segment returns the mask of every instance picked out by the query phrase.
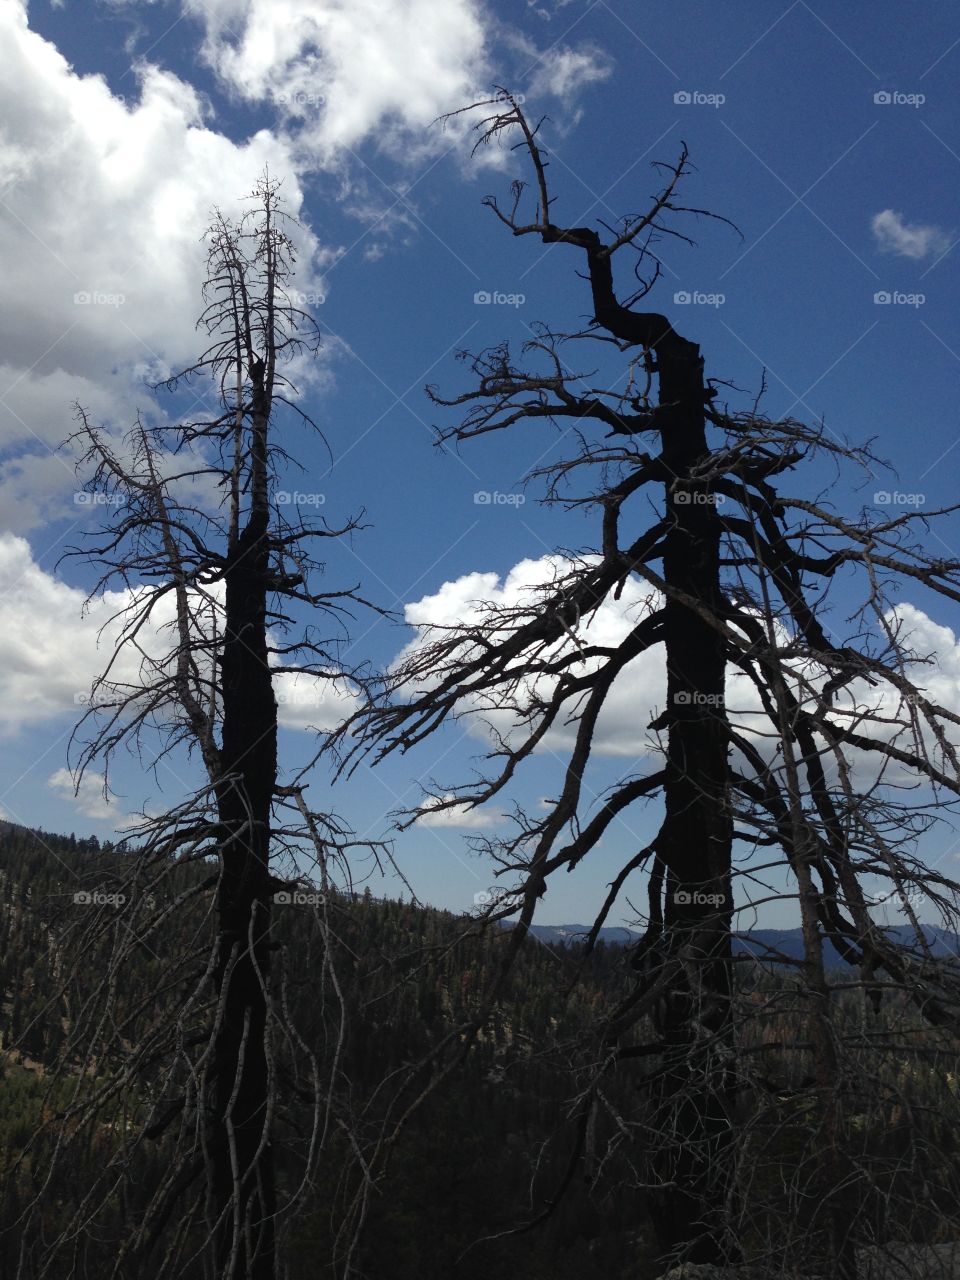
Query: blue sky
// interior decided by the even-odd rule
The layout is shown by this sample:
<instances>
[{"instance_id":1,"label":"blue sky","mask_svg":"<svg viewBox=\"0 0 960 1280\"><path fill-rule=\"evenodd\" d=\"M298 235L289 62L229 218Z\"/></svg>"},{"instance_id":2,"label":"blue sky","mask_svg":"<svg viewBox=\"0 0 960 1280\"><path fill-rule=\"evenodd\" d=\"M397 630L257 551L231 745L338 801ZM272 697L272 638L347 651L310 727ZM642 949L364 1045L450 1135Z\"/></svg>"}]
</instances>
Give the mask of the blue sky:
<instances>
[{"instance_id":1,"label":"blue sky","mask_svg":"<svg viewBox=\"0 0 960 1280\"><path fill-rule=\"evenodd\" d=\"M288 481L334 522L363 508L368 528L326 551L330 586L357 583L382 606L436 616L485 589L499 591L515 567L563 547L594 547L594 528L580 516L541 506L522 478L570 443L549 425L530 424L447 453L432 447L431 426L453 421L427 401L425 382L454 394L468 385L455 351L525 338L538 319L573 328L590 313L576 253L512 237L479 202L521 172L506 152L471 159L466 131L429 123L496 82L524 95L530 115L545 113L557 221L595 225L641 209L659 186L651 161L673 161L685 140L695 169L681 194L737 225L691 217L675 224L697 244L662 243L663 275L651 303L703 349L708 374L743 388L742 408L768 373L767 413L817 419L854 442L870 438L896 471L841 484L833 500L852 511L886 490L933 508L956 500L960 336L957 184L960 150L955 87L960 61L960 14L948 4L926 5L919 20L890 3L635 6L624 0L481 5L473 0L236 0L31 4L8 0L0 8L0 41L7 70L0 92L0 232L4 262L0 378L0 731L0 804L15 821L110 836L119 814L162 799L140 762L118 762L112 807L92 788L73 799L64 774L66 741L97 663L92 621L78 617L89 570L57 559L98 514L75 503L71 460L57 451L77 399L119 433L137 412L175 415L176 403L155 402L143 379L191 358L202 268L202 233L214 202L231 209L268 162L304 225L324 349L304 392L335 459L289 421L288 445L307 470ZM331 792L328 802L371 837L386 833L388 812L427 778L463 782L483 741L456 732ZM397 859L421 898L460 910L491 883L490 869L465 847L470 828L422 826L397 840ZM589 917L622 855L651 829L639 814L578 874L551 888L541 915L546 923ZM358 617L347 656L387 664L411 638L409 629ZM958 609L906 591L952 670ZM558 756L537 757L515 798L534 805L557 784ZM630 767L629 742L614 729L594 781L599 790ZM288 714L282 737L286 765L308 757L316 740ZM946 830L931 838L929 857L953 864L955 844ZM956 520L930 536L955 555L960 536ZM831 477L816 467L795 485L810 495ZM164 793L172 799L188 777L165 773ZM478 505L478 491L525 498ZM513 302L475 302L477 293L509 296ZM315 798L330 785L318 771Z\"/></svg>"}]
</instances>

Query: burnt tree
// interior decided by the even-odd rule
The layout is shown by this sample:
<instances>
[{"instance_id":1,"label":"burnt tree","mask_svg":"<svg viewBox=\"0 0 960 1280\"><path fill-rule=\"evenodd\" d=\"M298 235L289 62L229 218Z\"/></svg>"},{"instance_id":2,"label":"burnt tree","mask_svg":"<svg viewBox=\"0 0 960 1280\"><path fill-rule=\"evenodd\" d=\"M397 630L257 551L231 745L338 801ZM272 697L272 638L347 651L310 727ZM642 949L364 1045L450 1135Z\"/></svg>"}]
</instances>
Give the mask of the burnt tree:
<instances>
[{"instance_id":1,"label":"burnt tree","mask_svg":"<svg viewBox=\"0 0 960 1280\"><path fill-rule=\"evenodd\" d=\"M111 765L121 747L140 753L153 767L177 750L200 761L202 782L163 813L143 816L128 832L133 849L113 895L124 910L99 910L63 930L64 993L75 1013L51 1088L68 1084L74 1097L47 1123L58 1132L46 1177L86 1142L99 1151L105 1132L121 1135L57 1235L39 1245L36 1275L57 1275L88 1239L115 1238L114 1277L208 1275L220 1280L274 1280L283 1261L279 1229L309 1197L312 1174L329 1140L334 1106L342 1132L351 1132L340 1077L346 1012L337 976L330 879L356 843L334 815L310 807L302 774L285 786L278 777L278 677L308 680L318 706L323 689L356 689L362 677L339 662L338 647L357 591L315 589L309 579L322 568L310 553L316 539L340 537L358 524L308 523L278 495L286 454L276 419L281 408L315 430L290 379L290 361L317 354L319 329L294 292L295 242L276 182L265 175L252 194L252 208L237 220L218 214L209 232L205 308L197 325L209 343L195 364L158 385L189 390L188 415L173 426L137 424L122 441L97 426L78 408L79 428L72 438L89 491L105 494L114 518L75 553L101 569L94 595L110 587L128 592L115 623L114 647L76 734L76 778L102 761L106 789ZM272 919L274 896L307 879L323 963L315 983L335 1052L322 1062L291 1021L289 979ZM127 962L148 955L156 965L156 990L174 1002L162 1019L148 1002L119 1017ZM287 1136L283 1194L277 1194L278 1126L292 1106L302 1141L294 1147ZM87 953L106 966L101 984L84 994L79 976ZM164 1169L142 1203L131 1190L156 1159ZM43 1218L39 1197L17 1227L35 1242L29 1217ZM302 871L308 853L320 885ZM178 945L155 945L167 929Z\"/></svg>"},{"instance_id":2,"label":"burnt tree","mask_svg":"<svg viewBox=\"0 0 960 1280\"><path fill-rule=\"evenodd\" d=\"M736 1102L749 1078L733 984L734 881L750 901L763 900L768 873L795 883L805 947L798 988L809 1033L819 1172L818 1244L833 1275L856 1276L856 1213L845 1174L842 1125L844 1090L822 956L827 939L859 971L865 992L878 997L878 978L909 995L928 1021L949 1026L960 1008L957 971L933 959L904 891L921 883L946 919L956 921L957 883L917 858L912 840L954 807L960 792L956 712L929 699L920 680L929 655L913 652L906 622L889 603L888 581L912 581L949 600L960 601L960 562L935 557L910 537L917 515L844 517L816 497L780 497L777 480L816 454L872 472L879 463L868 449L837 442L819 427L721 407L696 343L642 303L660 276L655 246L682 214L704 214L680 203L677 190L689 167L685 147L644 214L631 215L604 240L594 228L557 225L552 216L545 150L518 102L503 89L487 103L478 144L510 139L532 170L536 212L522 219L527 184L516 180L509 210L489 196L485 202L512 234L571 246L583 255L593 306L589 327L569 334L538 324L517 360L505 342L463 358L474 377L472 388L449 398L428 387L434 403L465 415L438 433L442 445L540 420L573 427L580 451L532 473L547 483L547 501L598 512L597 546L559 557L554 577L517 604L478 604L461 624L430 627L334 741L343 768L411 749L445 723L470 715L487 721L495 767L475 784L430 783L424 804L403 814L401 826L439 808L482 805L507 788L526 759L562 727L574 726L557 797L544 815L517 812L514 836L478 840L505 878L505 893L484 911L490 922L514 916L501 974L512 964L553 873L578 866L622 814L659 796L662 815L654 838L623 861L590 933L591 945L632 873L646 871L646 929L634 952L635 991L598 1029L591 1053L594 1084L578 1093L579 1154L593 1130L604 1073L625 1062L638 1068L646 1107L636 1123L638 1183L655 1227L661 1258L723 1264L740 1258L751 1206L741 1203ZM666 705L649 726L656 767L623 777L590 812L588 773L597 725L610 691L631 662L658 647L666 669ZM863 876L878 875L903 898L916 942L901 947L871 917ZM624 639L614 645L593 639L590 620L630 583L649 592ZM850 638L835 642L822 624L823 596L844 573L865 589ZM596 370L576 372L571 354L590 344L625 361L598 390ZM613 261L633 251L639 286L622 302L615 288ZM890 768L906 769L926 793L907 804L885 785ZM648 494L660 512L640 531L624 529ZM496 999L500 977L475 1024L459 1034L466 1043ZM750 716L730 705L731 672ZM581 475L593 481L581 497L569 491ZM873 761L876 777L857 777Z\"/></svg>"},{"instance_id":3,"label":"burnt tree","mask_svg":"<svg viewBox=\"0 0 960 1280\"><path fill-rule=\"evenodd\" d=\"M517 183L512 211L504 214L493 197L486 202L515 235L537 234L543 243L568 243L585 254L595 326L626 347L643 350L645 372L656 376L659 391L657 407L634 417L612 412L611 431L620 435L655 429L661 445L659 456L632 483L659 479L666 486L664 516L657 532L666 593L662 609L648 618L636 650L656 643L663 646L667 675L666 748L661 777L664 818L651 852L664 889L662 916L648 934L637 967L673 965L674 979L661 1005L659 1030L666 1050L665 1071L658 1085L654 1126L673 1129L676 1141L664 1149L656 1175L669 1190L657 1194L656 1226L665 1255L684 1247L690 1262L720 1262L738 1256L724 1228L728 1212L732 1035L730 946L733 825L728 793L728 741L724 725L726 659L723 640L712 621L723 608L720 570L722 525L701 474L711 453L706 436L704 364L698 344L678 334L665 316L620 304L614 291L613 254L659 228L665 212L684 211L673 197L688 165L685 148L652 210L606 244L592 227L559 227L551 220L544 154L520 107L508 101L506 110L484 124L483 142L516 127L533 167L538 204L534 223L517 221L521 185ZM619 506L609 504L605 514L615 519ZM571 404L575 416L583 417L583 406Z\"/></svg>"}]
</instances>

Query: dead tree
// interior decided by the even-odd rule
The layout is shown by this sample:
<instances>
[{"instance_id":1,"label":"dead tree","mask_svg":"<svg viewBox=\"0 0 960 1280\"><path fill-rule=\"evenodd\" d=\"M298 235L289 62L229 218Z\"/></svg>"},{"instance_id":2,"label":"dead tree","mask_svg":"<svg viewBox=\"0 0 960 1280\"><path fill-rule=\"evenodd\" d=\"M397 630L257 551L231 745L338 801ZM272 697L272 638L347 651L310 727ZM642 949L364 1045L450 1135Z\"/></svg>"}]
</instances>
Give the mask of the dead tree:
<instances>
[{"instance_id":1,"label":"dead tree","mask_svg":"<svg viewBox=\"0 0 960 1280\"><path fill-rule=\"evenodd\" d=\"M918 515L843 517L818 497L780 497L775 482L815 455L869 469L879 464L868 450L835 442L821 427L764 418L758 402L743 413L720 407L696 342L680 335L666 316L640 306L659 276L656 245L690 209L677 196L689 166L685 147L648 208L607 233L554 222L546 153L517 101L503 89L489 102L477 145L510 139L531 168L536 209L524 219L526 184L517 180L508 212L491 196L484 201L512 234L573 247L583 256L593 316L587 330L568 333L537 325L518 360L504 343L464 358L476 381L462 394L432 401L465 414L439 440L460 442L538 419L575 429L580 451L533 474L547 483L547 500L598 511L598 543L584 554L566 553L554 579L518 606L485 606L461 625L429 628L372 702L352 717L338 739L343 767L411 749L446 722L471 714L491 721L493 769L478 784L435 784L417 814L451 805L480 806L499 794L554 729L574 727L557 801L543 814L518 813L516 834L484 844L512 893L488 909L491 920L517 915L504 968L512 962L554 872L576 868L620 815L659 796L663 814L655 838L624 861L592 930L592 942L632 872L647 870L646 930L634 954L636 991L598 1032L608 1065L631 1058L652 1064L642 1135L650 1150L641 1177L663 1257L722 1264L740 1256L735 1102L739 1076L731 981L735 879L745 893L739 907L761 898L774 865L795 884L808 954L802 971L823 1127L824 1187L840 1175L839 1077L831 1037L821 948L828 938L868 983L879 974L910 993L927 1017L949 1023L960 1009L956 970L933 964L920 929L915 948L899 948L871 917L862 876L878 874L899 890L920 883L949 914L958 885L911 855L911 837L953 805L960 792L955 712L926 698L903 619L890 610L887 581L918 582L938 596L960 601L960 563L930 554L910 536ZM667 678L666 705L649 727L660 758L655 768L629 774L592 809L588 772L596 727L611 689L630 663L653 647L663 651ZM626 638L614 646L591 641L591 616L638 581L649 593ZM856 1275L849 1207L834 1186L824 1210L835 1275ZM838 641L822 622L826 594L841 577L866 586L850 635ZM607 379L574 365L589 343L600 354L620 353L624 364ZM930 793L905 806L886 785L892 769L905 770ZM612 265L632 253L639 287L620 302ZM731 701L731 675L752 706L747 720ZM637 529L640 497L660 514ZM877 762L874 778L860 781L863 763ZM590 479L585 494L570 492L581 475Z\"/></svg>"},{"instance_id":2,"label":"dead tree","mask_svg":"<svg viewBox=\"0 0 960 1280\"><path fill-rule=\"evenodd\" d=\"M214 413L167 428L137 424L120 447L81 410L75 437L90 489L110 495L114 519L77 554L101 567L96 592L124 587L129 591L114 652L96 684L78 735L77 780L96 762L108 766L123 746L152 764L178 751L202 765L203 782L167 812L144 818L129 835L138 850L123 885L124 914L101 910L73 930L74 969L65 986L82 971L83 953L100 957L107 974L75 1006L59 1074L74 1093L57 1115L56 1159L68 1160L84 1136L101 1143L104 1130L122 1133L123 1142L91 1179L67 1224L32 1260L31 1275L56 1275L106 1214L118 1239L112 1274L170 1276L203 1274L218 1280L272 1280L278 1273L277 1230L309 1192L311 1173L333 1126L339 1048L322 1064L290 1021L285 974L272 920L274 894L297 885L308 853L319 881L313 912L324 944L316 991L332 995L335 1045L343 1040L327 890L352 841L336 819L307 805L304 784L285 787L278 778L276 674L285 672L355 691L359 675L345 672L335 653L345 614L360 598L355 589L324 591L311 588L312 544L358 527L304 523L299 507L277 504L279 465L286 457L275 420L281 407L313 428L289 379L290 361L317 353L318 327L293 294L294 249L276 182L264 176L239 221L218 215L210 231L205 306L198 325L209 342L197 363L160 385L193 391L193 403L219 400ZM175 1015L157 1022L146 1006L119 1020L115 1001L128 959L148 952L157 958L156 991L168 999L178 992ZM299 1180L278 1199L274 1150L279 1119L290 1101L306 1108ZM128 1188L131 1172L154 1149L163 1152L168 1167L136 1209ZM158 942L165 930L189 937L186 951ZM118 1227L114 1205L119 1190L126 1211ZM288 639L297 608L304 630ZM184 865L209 871L183 881ZM104 1119L113 1104L122 1106L122 1119ZM286 849L290 883L278 876Z\"/></svg>"}]
</instances>

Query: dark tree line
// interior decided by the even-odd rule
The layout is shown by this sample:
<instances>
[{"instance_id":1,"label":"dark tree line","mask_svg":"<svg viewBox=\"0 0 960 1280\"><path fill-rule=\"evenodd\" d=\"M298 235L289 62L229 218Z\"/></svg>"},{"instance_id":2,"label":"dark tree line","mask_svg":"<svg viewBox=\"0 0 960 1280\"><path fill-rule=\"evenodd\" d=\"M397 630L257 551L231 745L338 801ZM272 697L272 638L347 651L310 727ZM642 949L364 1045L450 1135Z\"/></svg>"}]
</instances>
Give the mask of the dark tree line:
<instances>
[{"instance_id":1,"label":"dark tree line","mask_svg":"<svg viewBox=\"0 0 960 1280\"><path fill-rule=\"evenodd\" d=\"M356 1273L407 1280L483 1280L512 1268L539 1280L571 1280L596 1273L622 1280L657 1274L649 1204L636 1193L629 1142L609 1150L630 1113L636 1082L624 1071L604 1081L584 1150L568 1176L578 1136L561 1123L571 1104L570 1056L631 988L622 947L545 946L529 938L467 1056L410 1119L368 1207L365 1230L352 1264ZM123 1189L75 1234L59 1268L82 1279L111 1273L128 1220L146 1209L177 1149L171 1129L151 1143L130 1141L150 1079L130 1080L121 1107L101 1109L99 1126L76 1141L42 1117L70 1104L76 1085L75 1063L60 1071L67 1030L97 987L101 962L110 960L109 934L86 951L86 964L65 987L63 967L72 958L71 928L82 927L85 906L57 907L80 885L124 884L136 853L95 857L64 838L14 828L0 832L0 1275L37 1275L42 1241L58 1237L105 1168L123 1172ZM310 1195L282 1231L278 1268L292 1280L343 1275L343 1228L356 1187L350 1171L349 1141L376 1127L392 1102L383 1077L403 1077L409 1062L428 1058L433 1043L477 1015L506 939L493 928L466 937L462 917L410 904L333 891L328 915L345 963L337 966L349 1017L342 1070L366 1113L351 1133L338 1126L313 1174ZM921 1241L950 1238L957 1225L960 1050L955 1033L926 1025L903 991L887 992L878 1013L865 1015L860 991L852 985L832 992L833 1026L856 1070L846 1137L852 1162L876 1171L859 1212L889 1237ZM789 966L762 968L742 958L736 972L739 1057L759 1063L737 1105L754 1237L770 1252L765 1275L789 1274L782 1262L806 1255L819 1218L816 1197L794 1195L815 1177L819 1138L808 1084L807 1015ZM158 984L165 960L185 950L202 910L171 913L152 946L128 953L111 1012L130 1042L177 1009L179 991ZM331 1057L331 1026L317 992L324 947L308 906L276 912L274 938L297 963L285 986L292 1019L322 1065ZM290 1125L310 1126L311 1104L295 1097L285 1099L276 1166L281 1197L291 1182ZM183 861L156 893L162 902L205 880L207 866ZM128 1273L146 1280L164 1272L164 1249L157 1248ZM41 1186L42 1216L21 1217ZM430 1073L408 1082L405 1098L414 1099ZM60 1142L67 1147L52 1164L49 1148Z\"/></svg>"}]
</instances>

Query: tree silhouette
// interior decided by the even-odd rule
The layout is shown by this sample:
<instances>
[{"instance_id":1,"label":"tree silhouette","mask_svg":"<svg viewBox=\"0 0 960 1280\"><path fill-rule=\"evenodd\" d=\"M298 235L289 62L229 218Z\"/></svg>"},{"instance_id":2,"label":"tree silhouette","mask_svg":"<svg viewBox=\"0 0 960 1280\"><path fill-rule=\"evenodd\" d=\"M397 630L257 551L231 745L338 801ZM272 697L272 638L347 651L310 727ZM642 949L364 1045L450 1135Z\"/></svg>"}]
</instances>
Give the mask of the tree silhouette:
<instances>
[{"instance_id":1,"label":"tree silhouette","mask_svg":"<svg viewBox=\"0 0 960 1280\"><path fill-rule=\"evenodd\" d=\"M335 872L354 844L338 819L307 804L304 781L284 786L278 774L276 677L287 673L313 690L355 691L360 675L341 666L336 649L357 590L315 590L310 584L313 540L340 536L358 525L305 524L299 507L278 501L279 466L287 459L276 426L281 407L313 427L289 378L294 361L308 362L320 346L317 326L294 292L294 242L276 181L264 175L238 221L218 213L208 236L207 303L198 324L209 343L196 363L160 385L194 390L194 404L219 396L217 412L167 428L136 424L120 446L78 407L80 466L91 490L108 495L113 518L78 554L103 571L94 593L125 586L116 643L75 735L77 787L93 764L103 762L105 786L117 751L129 747L155 768L179 749L200 759L204 781L161 815L146 815L127 833L135 847L107 893L85 896L84 920L67 936L65 990L76 982L74 1015L55 1076L75 1083L73 1098L50 1122L61 1127L50 1167L74 1155L84 1140L102 1148L104 1131L130 1134L85 1186L71 1221L42 1249L37 1275L57 1274L84 1237L106 1221L118 1244L113 1275L130 1276L150 1262L152 1276L193 1275L201 1257L205 1274L221 1280L271 1280L277 1273L277 1227L307 1198L313 1171L334 1125L345 1014L335 974L336 944L328 913ZM275 894L299 888L308 893L323 958L314 981L334 1049L322 1062L291 1022L286 968L272 915ZM156 963L154 992L119 1016L125 973L147 953ZM277 1189L276 1135L291 1104L298 1108L294 1132L282 1195ZM167 1165L153 1185L141 1181L154 1149ZM308 625L290 637L296 608L307 610ZM92 959L104 970L83 988ZM156 946L160 934L176 936L178 946Z\"/></svg>"},{"instance_id":2,"label":"tree silhouette","mask_svg":"<svg viewBox=\"0 0 960 1280\"><path fill-rule=\"evenodd\" d=\"M462 411L457 424L439 429L439 443L463 442L535 419L572 427L578 451L537 470L550 502L598 512L598 543L555 559L556 576L517 604L481 605L461 624L423 628L420 640L334 740L343 768L411 749L445 723L470 715L488 723L492 765L477 783L435 785L403 822L446 807L483 805L504 790L539 746L566 753L558 797L541 813L518 812L513 834L480 842L505 879L505 894L486 909L490 921L517 916L502 971L514 960L552 875L576 867L628 811L658 798L662 813L655 837L624 859L590 933L593 942L632 873L645 870L648 901L644 935L632 954L636 986L591 1042L594 1084L581 1094L580 1133L588 1133L603 1074L623 1059L636 1059L646 1097L638 1180L653 1214L662 1258L708 1263L737 1261L748 1207L738 1203L736 1103L746 1069L739 1060L732 974L734 911L776 896L797 898L806 949L799 976L813 1058L821 1159L822 1228L834 1275L855 1276L855 1233L843 1172L842 1081L823 959L826 939L858 970L865 989L901 986L934 1023L956 1020L960 990L956 968L933 957L908 895L919 886L951 921L958 884L915 856L915 837L950 811L960 790L955 712L926 695L921 675L930 655L913 651L908 617L890 601L890 583L916 582L935 595L960 601L960 563L925 551L913 530L958 508L879 519L869 510L845 517L819 496L780 496L782 478L817 457L873 475L873 453L794 419L770 421L756 402L744 412L721 406L696 343L678 333L665 315L641 307L660 275L656 246L682 216L705 214L680 203L678 190L690 167L685 146L647 210L606 231L554 223L546 153L517 99L502 89L486 103L477 146L508 140L530 165L535 208L526 221L527 184L515 180L508 211L492 196L484 202L512 234L575 247L584 257L594 316L585 330L565 334L541 323L516 358L505 342L463 358L474 376L470 388L446 399L429 387L434 404ZM630 663L656 648L666 667L666 705L649 726L654 768L633 770L595 804L586 776L599 718ZM870 914L864 876L880 876L903 903L916 938L910 947L884 931ZM601 643L590 628L600 608L615 607L629 583L646 591L621 641ZM574 364L590 343L624 361L604 386ZM825 623L830 592L861 593L845 637ZM632 252L637 284L625 302L617 298L613 264Z\"/></svg>"}]
</instances>

